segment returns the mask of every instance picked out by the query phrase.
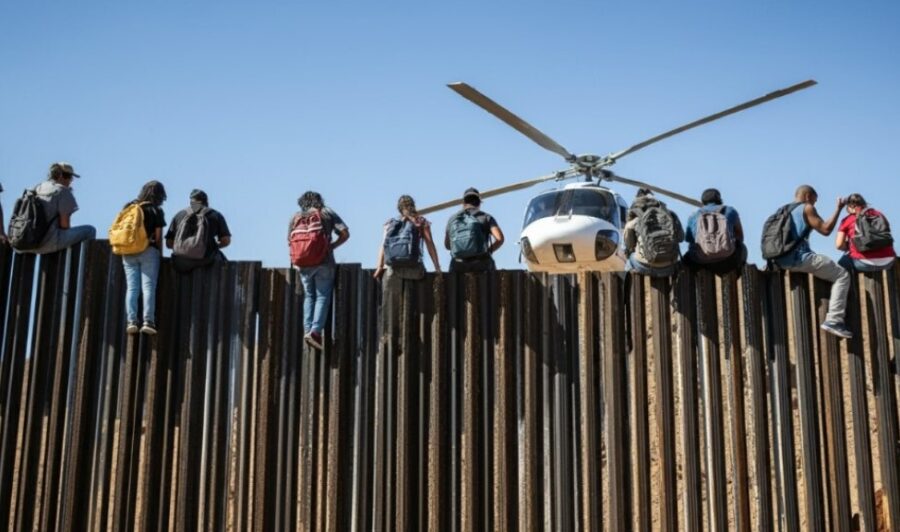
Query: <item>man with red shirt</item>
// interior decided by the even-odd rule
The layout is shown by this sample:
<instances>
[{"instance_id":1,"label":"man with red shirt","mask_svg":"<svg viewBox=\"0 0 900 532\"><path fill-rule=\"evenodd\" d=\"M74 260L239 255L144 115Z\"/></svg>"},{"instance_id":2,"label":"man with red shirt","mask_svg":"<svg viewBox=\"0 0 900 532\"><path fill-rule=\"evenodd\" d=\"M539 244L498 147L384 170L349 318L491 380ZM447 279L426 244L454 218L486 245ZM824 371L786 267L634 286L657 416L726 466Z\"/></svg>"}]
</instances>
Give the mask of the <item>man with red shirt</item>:
<instances>
[{"instance_id":1,"label":"man with red shirt","mask_svg":"<svg viewBox=\"0 0 900 532\"><path fill-rule=\"evenodd\" d=\"M839 261L839 264L849 270L868 272L884 270L890 268L895 258L895 250L891 244L861 252L854 241L858 216L875 217L885 217L879 211L868 207L863 197L855 192L848 197L846 207L848 215L841 221L836 239L836 248L847 252Z\"/></svg>"}]
</instances>

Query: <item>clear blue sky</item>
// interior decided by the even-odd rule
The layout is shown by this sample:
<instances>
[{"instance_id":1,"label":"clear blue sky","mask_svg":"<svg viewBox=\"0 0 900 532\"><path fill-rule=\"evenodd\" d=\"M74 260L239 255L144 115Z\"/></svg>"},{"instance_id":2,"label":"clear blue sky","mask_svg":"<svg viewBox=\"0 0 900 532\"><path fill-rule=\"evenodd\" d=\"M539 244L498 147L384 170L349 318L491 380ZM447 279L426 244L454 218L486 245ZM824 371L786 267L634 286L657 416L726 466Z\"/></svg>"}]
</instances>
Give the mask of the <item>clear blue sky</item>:
<instances>
[{"instance_id":1,"label":"clear blue sky","mask_svg":"<svg viewBox=\"0 0 900 532\"><path fill-rule=\"evenodd\" d=\"M625 158L614 168L618 173L697 196L704 187L716 186L741 213L755 260L761 222L804 181L819 188L821 212L831 213L835 197L857 191L900 221L897 151L900 145L900 6L897 2L765 2L460 2L35 2L11 1L0 4L0 176L6 217L20 190L41 180L52 160L68 160L84 176L74 186L81 208L72 221L94 224L103 235L120 207L149 179L159 179L168 187L167 218L186 205L189 190L202 187L228 219L234 236L228 257L286 267L285 227L303 190L317 189L351 227L351 241L337 252L338 261L374 264L383 222L392 215L398 195L412 193L420 206L459 196L466 187L491 188L564 168L561 161L444 87L447 82L465 80L535 124L573 152L607 154L682 123L810 77L820 85L674 138ZM497 255L501 267L518 268L517 239L525 203L537 188L486 201L484 209L498 217L510 241ZM832 240L814 237L813 246L833 254ZM448 211L432 216L441 236ZM685 219L691 209L673 201L669 204ZM619 188L628 199L635 189Z\"/></svg>"}]
</instances>

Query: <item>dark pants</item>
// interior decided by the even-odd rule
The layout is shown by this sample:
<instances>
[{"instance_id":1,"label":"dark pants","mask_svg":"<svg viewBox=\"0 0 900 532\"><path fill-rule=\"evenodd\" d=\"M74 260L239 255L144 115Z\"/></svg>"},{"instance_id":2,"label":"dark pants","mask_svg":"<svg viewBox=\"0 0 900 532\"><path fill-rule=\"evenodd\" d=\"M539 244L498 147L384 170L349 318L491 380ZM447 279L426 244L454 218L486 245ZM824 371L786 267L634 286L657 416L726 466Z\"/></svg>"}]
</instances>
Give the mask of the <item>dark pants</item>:
<instances>
[{"instance_id":1,"label":"dark pants","mask_svg":"<svg viewBox=\"0 0 900 532\"><path fill-rule=\"evenodd\" d=\"M691 270L699 270L704 269L716 274L726 274L732 271L740 271L746 263L747 257L747 248L742 242L734 253L729 257L720 261L709 263L699 263L694 260L691 253L686 254L683 258L683 263Z\"/></svg>"},{"instance_id":2,"label":"dark pants","mask_svg":"<svg viewBox=\"0 0 900 532\"><path fill-rule=\"evenodd\" d=\"M483 258L467 259L452 259L450 265L450 272L468 273L473 272L481 272L494 271L496 268L492 257L488 256Z\"/></svg>"}]
</instances>

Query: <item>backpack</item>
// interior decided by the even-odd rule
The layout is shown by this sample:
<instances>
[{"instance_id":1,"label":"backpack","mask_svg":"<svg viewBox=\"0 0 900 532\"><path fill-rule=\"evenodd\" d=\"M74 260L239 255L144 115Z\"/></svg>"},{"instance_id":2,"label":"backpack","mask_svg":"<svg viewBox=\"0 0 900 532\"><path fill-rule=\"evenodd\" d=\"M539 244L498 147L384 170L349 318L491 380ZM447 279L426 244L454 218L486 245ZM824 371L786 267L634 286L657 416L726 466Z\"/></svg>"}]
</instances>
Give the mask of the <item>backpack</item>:
<instances>
[{"instance_id":1,"label":"backpack","mask_svg":"<svg viewBox=\"0 0 900 532\"><path fill-rule=\"evenodd\" d=\"M189 208L178 224L175 235L173 249L173 254L185 258L199 260L206 258L210 236L207 217L210 208L204 207L195 212Z\"/></svg>"},{"instance_id":2,"label":"backpack","mask_svg":"<svg viewBox=\"0 0 900 532\"><path fill-rule=\"evenodd\" d=\"M318 211L312 211L307 214L296 214L293 224L293 228L289 236L290 262L297 267L305 267L321 265L326 259L330 248L329 235L326 234L322 222L322 214Z\"/></svg>"},{"instance_id":3,"label":"backpack","mask_svg":"<svg viewBox=\"0 0 900 532\"><path fill-rule=\"evenodd\" d=\"M644 259L651 263L658 263L662 262L671 263L677 261L679 254L678 238L676 233L675 222L672 214L664 206L651 206L643 211L638 218L635 229Z\"/></svg>"},{"instance_id":4,"label":"backpack","mask_svg":"<svg viewBox=\"0 0 900 532\"><path fill-rule=\"evenodd\" d=\"M467 210L463 210L452 217L448 226L448 232L451 245L451 256L456 259L469 259L487 255L489 251L487 232L481 221L473 214Z\"/></svg>"},{"instance_id":5,"label":"backpack","mask_svg":"<svg viewBox=\"0 0 900 532\"><path fill-rule=\"evenodd\" d=\"M49 231L51 224L56 217L48 220L44 209L43 202L38 196L35 189L24 191L22 196L16 200L9 223L7 232L8 240L12 247L18 250L31 250L39 247Z\"/></svg>"},{"instance_id":6,"label":"backpack","mask_svg":"<svg viewBox=\"0 0 900 532\"><path fill-rule=\"evenodd\" d=\"M726 259L734 254L736 244L733 233L733 229L729 224L725 212L725 206L721 206L715 210L700 211L698 216L694 244L691 248L693 259L700 263L710 263Z\"/></svg>"},{"instance_id":7,"label":"backpack","mask_svg":"<svg viewBox=\"0 0 900 532\"><path fill-rule=\"evenodd\" d=\"M794 249L802 238L797 233L792 212L800 203L794 202L781 207L765 221L762 232L761 245L761 253L763 258L767 260L775 259L785 255Z\"/></svg>"},{"instance_id":8,"label":"backpack","mask_svg":"<svg viewBox=\"0 0 900 532\"><path fill-rule=\"evenodd\" d=\"M132 202L120 211L108 232L108 238L112 248L112 252L117 255L132 255L141 253L149 247L149 240L144 223L144 211L142 206L150 202Z\"/></svg>"},{"instance_id":9,"label":"backpack","mask_svg":"<svg viewBox=\"0 0 900 532\"><path fill-rule=\"evenodd\" d=\"M885 248L893 244L893 239L887 219L880 213L871 210L868 210L856 216L856 223L852 242L857 251L862 252L866 252Z\"/></svg>"},{"instance_id":10,"label":"backpack","mask_svg":"<svg viewBox=\"0 0 900 532\"><path fill-rule=\"evenodd\" d=\"M389 222L384 241L384 256L386 264L392 266L415 266L421 261L422 253L420 235L420 228L409 219L393 220Z\"/></svg>"}]
</instances>

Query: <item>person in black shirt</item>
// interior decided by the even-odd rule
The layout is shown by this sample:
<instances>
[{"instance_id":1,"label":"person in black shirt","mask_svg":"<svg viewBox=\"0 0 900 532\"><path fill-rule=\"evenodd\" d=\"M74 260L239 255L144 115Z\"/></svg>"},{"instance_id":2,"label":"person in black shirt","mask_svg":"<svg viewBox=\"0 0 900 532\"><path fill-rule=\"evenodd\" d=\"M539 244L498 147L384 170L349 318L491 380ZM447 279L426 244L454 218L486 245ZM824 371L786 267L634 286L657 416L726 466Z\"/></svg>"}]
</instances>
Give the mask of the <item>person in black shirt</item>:
<instances>
[{"instance_id":1,"label":"person in black shirt","mask_svg":"<svg viewBox=\"0 0 900 532\"><path fill-rule=\"evenodd\" d=\"M143 222L149 244L144 251L131 255L123 255L123 264L126 280L126 312L128 321L126 330L128 334L135 334L139 331L151 335L156 334L155 311L156 290L160 263L162 255L162 230L166 225L162 204L166 199L166 193L163 184L157 181L149 181L142 188L137 198L128 204L140 203L143 214ZM143 297L143 325L139 330L138 311L138 297L141 293Z\"/></svg>"},{"instance_id":2,"label":"person in black shirt","mask_svg":"<svg viewBox=\"0 0 900 532\"><path fill-rule=\"evenodd\" d=\"M221 250L229 245L231 241L231 234L224 216L216 210L209 207L208 197L206 193L199 189L194 189L190 195L190 206L175 215L165 236L166 246L173 251L172 257L174 266L177 271L185 273L197 268L209 265L214 262L227 260ZM203 258L197 259L181 256L176 248L176 240L181 226L189 222L188 218L202 212L206 222L207 228L207 236Z\"/></svg>"},{"instance_id":3,"label":"person in black shirt","mask_svg":"<svg viewBox=\"0 0 900 532\"><path fill-rule=\"evenodd\" d=\"M469 188L464 192L462 209L449 220L444 242L445 248L451 251L452 258L450 265L450 272L474 272L491 271L495 269L495 264L491 255L504 244L504 235L496 221L491 215L480 210L481 198L479 191L474 188ZM465 258L460 249L474 243L471 234L467 234L467 214L473 216L482 232L479 239L483 244L482 251L474 253L466 253Z\"/></svg>"}]
</instances>

